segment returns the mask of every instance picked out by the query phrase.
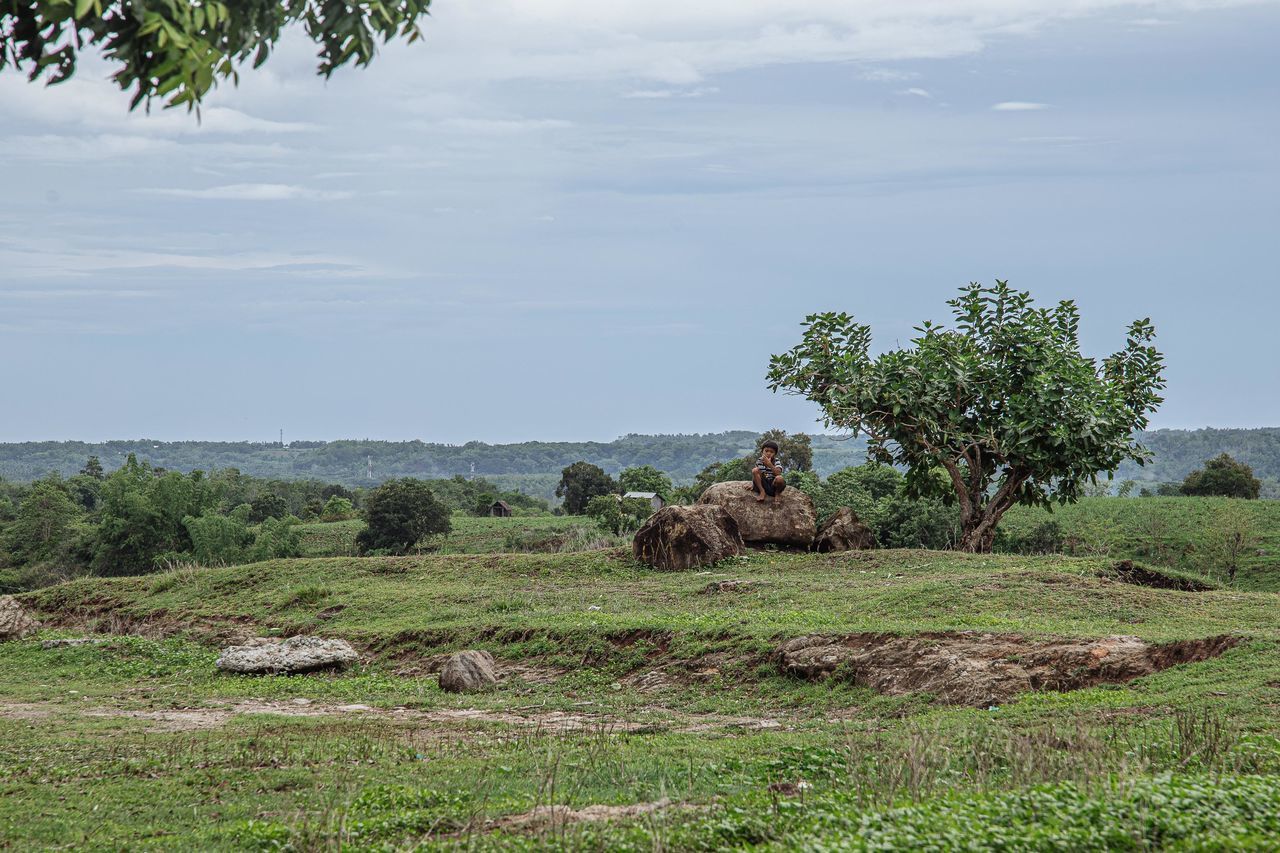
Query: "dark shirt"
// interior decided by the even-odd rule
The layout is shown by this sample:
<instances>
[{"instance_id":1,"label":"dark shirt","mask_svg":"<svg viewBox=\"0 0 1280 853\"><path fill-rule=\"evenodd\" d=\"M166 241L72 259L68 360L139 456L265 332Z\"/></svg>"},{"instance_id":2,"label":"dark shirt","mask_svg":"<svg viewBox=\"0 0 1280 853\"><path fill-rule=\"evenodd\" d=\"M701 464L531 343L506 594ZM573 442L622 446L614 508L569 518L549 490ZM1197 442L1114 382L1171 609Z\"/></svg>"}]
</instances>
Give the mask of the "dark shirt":
<instances>
[{"instance_id":1,"label":"dark shirt","mask_svg":"<svg viewBox=\"0 0 1280 853\"><path fill-rule=\"evenodd\" d=\"M774 479L776 475L775 468L777 465L777 461L775 457L774 465L767 464L763 458L758 459L755 467L760 471L763 478L770 480Z\"/></svg>"}]
</instances>

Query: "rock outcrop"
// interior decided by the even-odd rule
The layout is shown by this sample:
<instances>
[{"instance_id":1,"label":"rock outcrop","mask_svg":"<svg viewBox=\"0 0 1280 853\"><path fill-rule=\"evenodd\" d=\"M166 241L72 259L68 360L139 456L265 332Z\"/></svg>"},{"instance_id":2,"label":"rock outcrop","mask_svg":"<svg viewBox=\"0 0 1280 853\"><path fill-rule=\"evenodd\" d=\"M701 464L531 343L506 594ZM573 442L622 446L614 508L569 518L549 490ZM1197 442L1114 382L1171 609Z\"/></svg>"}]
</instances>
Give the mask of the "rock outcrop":
<instances>
[{"instance_id":1,"label":"rock outcrop","mask_svg":"<svg viewBox=\"0 0 1280 853\"><path fill-rule=\"evenodd\" d=\"M813 542L813 550L820 552L831 552L872 549L876 547L875 535L868 526L860 521L852 509L842 506L820 528Z\"/></svg>"},{"instance_id":2,"label":"rock outcrop","mask_svg":"<svg viewBox=\"0 0 1280 853\"><path fill-rule=\"evenodd\" d=\"M703 566L743 553L744 544L734 517L722 507L711 505L692 506L667 506L654 513L637 532L633 541L633 553L638 560L661 570L684 570Z\"/></svg>"},{"instance_id":3,"label":"rock outcrop","mask_svg":"<svg viewBox=\"0 0 1280 853\"><path fill-rule=\"evenodd\" d=\"M1066 691L1108 683L1123 683L1177 664L1214 658L1239 642L1236 637L1224 636L1152 646L1133 636L1115 636L1098 639L1048 638L1032 639L1014 634L955 632L901 637L882 634L860 634L841 637L815 636L794 639L781 645L775 655L785 673L812 680L839 676L889 695L921 692L934 694L939 702L984 707L1003 703L1019 693L1032 690Z\"/></svg>"},{"instance_id":4,"label":"rock outcrop","mask_svg":"<svg viewBox=\"0 0 1280 853\"><path fill-rule=\"evenodd\" d=\"M39 623L27 613L18 601L13 596L5 595L0 597L0 641L19 639L24 637L38 629Z\"/></svg>"},{"instance_id":5,"label":"rock outcrop","mask_svg":"<svg viewBox=\"0 0 1280 853\"><path fill-rule=\"evenodd\" d=\"M705 491L699 500L699 505L711 505L723 507L736 520L742 540L748 544L773 544L796 548L809 549L816 534L816 515L813 503L809 496L795 488L786 488L778 497L759 502L747 482L735 481L714 484Z\"/></svg>"},{"instance_id":6,"label":"rock outcrop","mask_svg":"<svg viewBox=\"0 0 1280 853\"><path fill-rule=\"evenodd\" d=\"M469 693L482 691L493 687L497 682L493 656L487 651L466 650L453 654L444 665L438 676L438 683L443 691L455 693Z\"/></svg>"},{"instance_id":7,"label":"rock outcrop","mask_svg":"<svg viewBox=\"0 0 1280 853\"><path fill-rule=\"evenodd\" d=\"M358 655L352 646L344 640L330 640L306 636L294 636L285 640L258 638L244 645L228 647L222 651L216 662L217 669L235 673L276 674L300 673L332 668L342 668L358 660Z\"/></svg>"}]
</instances>

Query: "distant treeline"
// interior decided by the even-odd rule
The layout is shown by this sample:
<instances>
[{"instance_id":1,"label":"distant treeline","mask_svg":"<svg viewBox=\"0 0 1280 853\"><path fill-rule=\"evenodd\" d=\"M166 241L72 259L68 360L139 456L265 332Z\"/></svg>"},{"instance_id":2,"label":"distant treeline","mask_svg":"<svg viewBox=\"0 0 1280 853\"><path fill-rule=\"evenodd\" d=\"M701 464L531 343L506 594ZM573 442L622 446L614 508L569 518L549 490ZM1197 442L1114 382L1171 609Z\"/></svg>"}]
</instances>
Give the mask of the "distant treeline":
<instances>
[{"instance_id":1,"label":"distant treeline","mask_svg":"<svg viewBox=\"0 0 1280 853\"><path fill-rule=\"evenodd\" d=\"M626 467L649 465L667 473L676 484L688 484L708 465L754 453L759 432L744 430L710 434L628 435L611 442L527 442L512 444L469 443L454 445L409 441L295 441L283 447L279 443L126 440L103 442L33 442L0 444L0 478L27 483L55 472L67 478L78 471L88 456L97 456L108 472L122 465L130 453L156 467L182 472L234 468L250 476L286 480L319 480L351 487L370 486L397 477L436 479L475 475L487 478L500 487L550 498L562 469L578 461L589 461L614 476ZM1153 464L1143 468L1128 463L1117 472L1116 482L1131 478L1142 483L1180 482L1207 459L1224 452L1250 465L1264 482L1264 495L1277 495L1280 482L1280 428L1251 429L1157 430L1140 436L1156 455ZM823 477L865 461L865 442L817 435L812 442L814 471Z\"/></svg>"},{"instance_id":2,"label":"distant treeline","mask_svg":"<svg viewBox=\"0 0 1280 853\"><path fill-rule=\"evenodd\" d=\"M403 477L439 479L457 475L487 477L503 485L538 484L526 491L540 494L546 491L541 479L550 476L552 491L562 469L578 461L589 461L614 476L626 467L650 465L669 474L676 482L689 482L708 465L755 452L759 431L735 431L703 435L629 435L611 442L529 442L493 445L477 442L455 445L408 441L295 441L283 447L278 443L124 440L101 442L33 442L0 444L0 477L15 481L34 481L52 472L71 477L90 455L97 456L108 471L120 467L131 453L153 466L181 472L234 468L250 476L281 479L313 479L350 486L371 486L388 479ZM817 436L813 441L814 468L823 475L864 461L865 443Z\"/></svg>"}]
</instances>

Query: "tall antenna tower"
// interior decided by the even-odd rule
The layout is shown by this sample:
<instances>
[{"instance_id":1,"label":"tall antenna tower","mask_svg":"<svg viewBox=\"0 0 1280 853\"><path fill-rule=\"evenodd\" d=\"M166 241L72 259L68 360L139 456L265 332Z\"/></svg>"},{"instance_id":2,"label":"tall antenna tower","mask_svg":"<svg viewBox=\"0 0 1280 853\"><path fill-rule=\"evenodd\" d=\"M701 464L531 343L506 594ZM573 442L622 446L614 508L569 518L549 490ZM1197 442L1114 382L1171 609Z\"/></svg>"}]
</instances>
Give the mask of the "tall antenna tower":
<instances>
[{"instance_id":1,"label":"tall antenna tower","mask_svg":"<svg viewBox=\"0 0 1280 853\"><path fill-rule=\"evenodd\" d=\"M281 428L279 432L280 439L279 440L280 445L283 449L284 445L283 438L283 429Z\"/></svg>"},{"instance_id":2,"label":"tall antenna tower","mask_svg":"<svg viewBox=\"0 0 1280 853\"><path fill-rule=\"evenodd\" d=\"M371 455L367 455L367 480L373 480L372 461Z\"/></svg>"},{"instance_id":3,"label":"tall antenna tower","mask_svg":"<svg viewBox=\"0 0 1280 853\"><path fill-rule=\"evenodd\" d=\"M474 481L475 477L475 463L471 461L470 466L470 480Z\"/></svg>"}]
</instances>

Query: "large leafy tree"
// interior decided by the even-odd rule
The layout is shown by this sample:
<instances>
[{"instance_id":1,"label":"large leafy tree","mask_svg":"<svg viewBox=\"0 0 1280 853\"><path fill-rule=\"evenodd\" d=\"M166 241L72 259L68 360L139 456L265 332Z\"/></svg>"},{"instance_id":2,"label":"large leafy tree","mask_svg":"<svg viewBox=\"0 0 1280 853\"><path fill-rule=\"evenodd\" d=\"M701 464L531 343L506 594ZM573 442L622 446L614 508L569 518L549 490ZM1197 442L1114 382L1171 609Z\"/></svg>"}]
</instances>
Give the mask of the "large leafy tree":
<instances>
[{"instance_id":1,"label":"large leafy tree","mask_svg":"<svg viewBox=\"0 0 1280 853\"><path fill-rule=\"evenodd\" d=\"M779 445L778 459L785 472L802 471L811 471L813 466L813 454L810 436L804 433L787 434L785 430L776 428L766 431L760 438L757 449L757 457L760 452L758 447L771 440Z\"/></svg>"},{"instance_id":2,"label":"large leafy tree","mask_svg":"<svg viewBox=\"0 0 1280 853\"><path fill-rule=\"evenodd\" d=\"M555 495L563 499L563 506L566 513L574 515L584 514L591 498L614 493L617 487L612 478L600 467L580 460L563 469L561 479L556 488Z\"/></svg>"},{"instance_id":3,"label":"large leafy tree","mask_svg":"<svg viewBox=\"0 0 1280 853\"><path fill-rule=\"evenodd\" d=\"M653 492L657 494L665 501L670 501L673 490L672 480L663 472L650 465L628 467L619 473L618 482L618 487L621 492Z\"/></svg>"},{"instance_id":4,"label":"large leafy tree","mask_svg":"<svg viewBox=\"0 0 1280 853\"><path fill-rule=\"evenodd\" d=\"M1206 461L1202 469L1197 469L1187 476L1181 487L1181 492L1186 495L1197 496L1222 496L1249 499L1258 499L1262 483L1255 477L1251 466L1236 460L1226 453Z\"/></svg>"},{"instance_id":5,"label":"large leafy tree","mask_svg":"<svg viewBox=\"0 0 1280 853\"><path fill-rule=\"evenodd\" d=\"M264 63L286 28L297 23L318 47L318 72L326 77L345 63L368 64L375 54L377 41L403 37L411 43L421 37L419 22L428 12L428 0L151 0L0 0L0 71L9 66L25 71L30 79L58 83L74 75L79 53L88 47L98 48L117 69L113 78L122 90L134 92L131 108L158 97L168 106L183 104L194 108L218 79L237 79L236 67L252 57L254 68Z\"/></svg>"},{"instance_id":6,"label":"large leafy tree","mask_svg":"<svg viewBox=\"0 0 1280 853\"><path fill-rule=\"evenodd\" d=\"M357 545L362 553L378 550L398 554L406 554L423 536L449 532L451 528L448 508L438 501L427 483L414 477L388 481L369 493L365 501L366 528L357 536Z\"/></svg>"},{"instance_id":7,"label":"large leafy tree","mask_svg":"<svg viewBox=\"0 0 1280 853\"><path fill-rule=\"evenodd\" d=\"M955 316L955 330L924 322L910 346L871 356L871 330L845 313L817 313L806 318L802 342L787 353L771 357L769 387L801 394L821 405L827 425L867 434L871 459L905 468L907 492L914 497L939 496L959 504L961 537L956 547L965 551L990 552L999 520L1013 504L1044 505L1077 501L1084 486L1128 459L1143 465L1150 454L1132 438L1162 401L1163 357L1152 345L1155 327L1146 319L1131 323L1125 347L1099 363L1080 354L1077 305L1065 300L1052 309L1035 308L1031 295L998 280L994 288L972 283L949 303ZM932 475L939 468L947 473L944 479Z\"/></svg>"}]
</instances>

